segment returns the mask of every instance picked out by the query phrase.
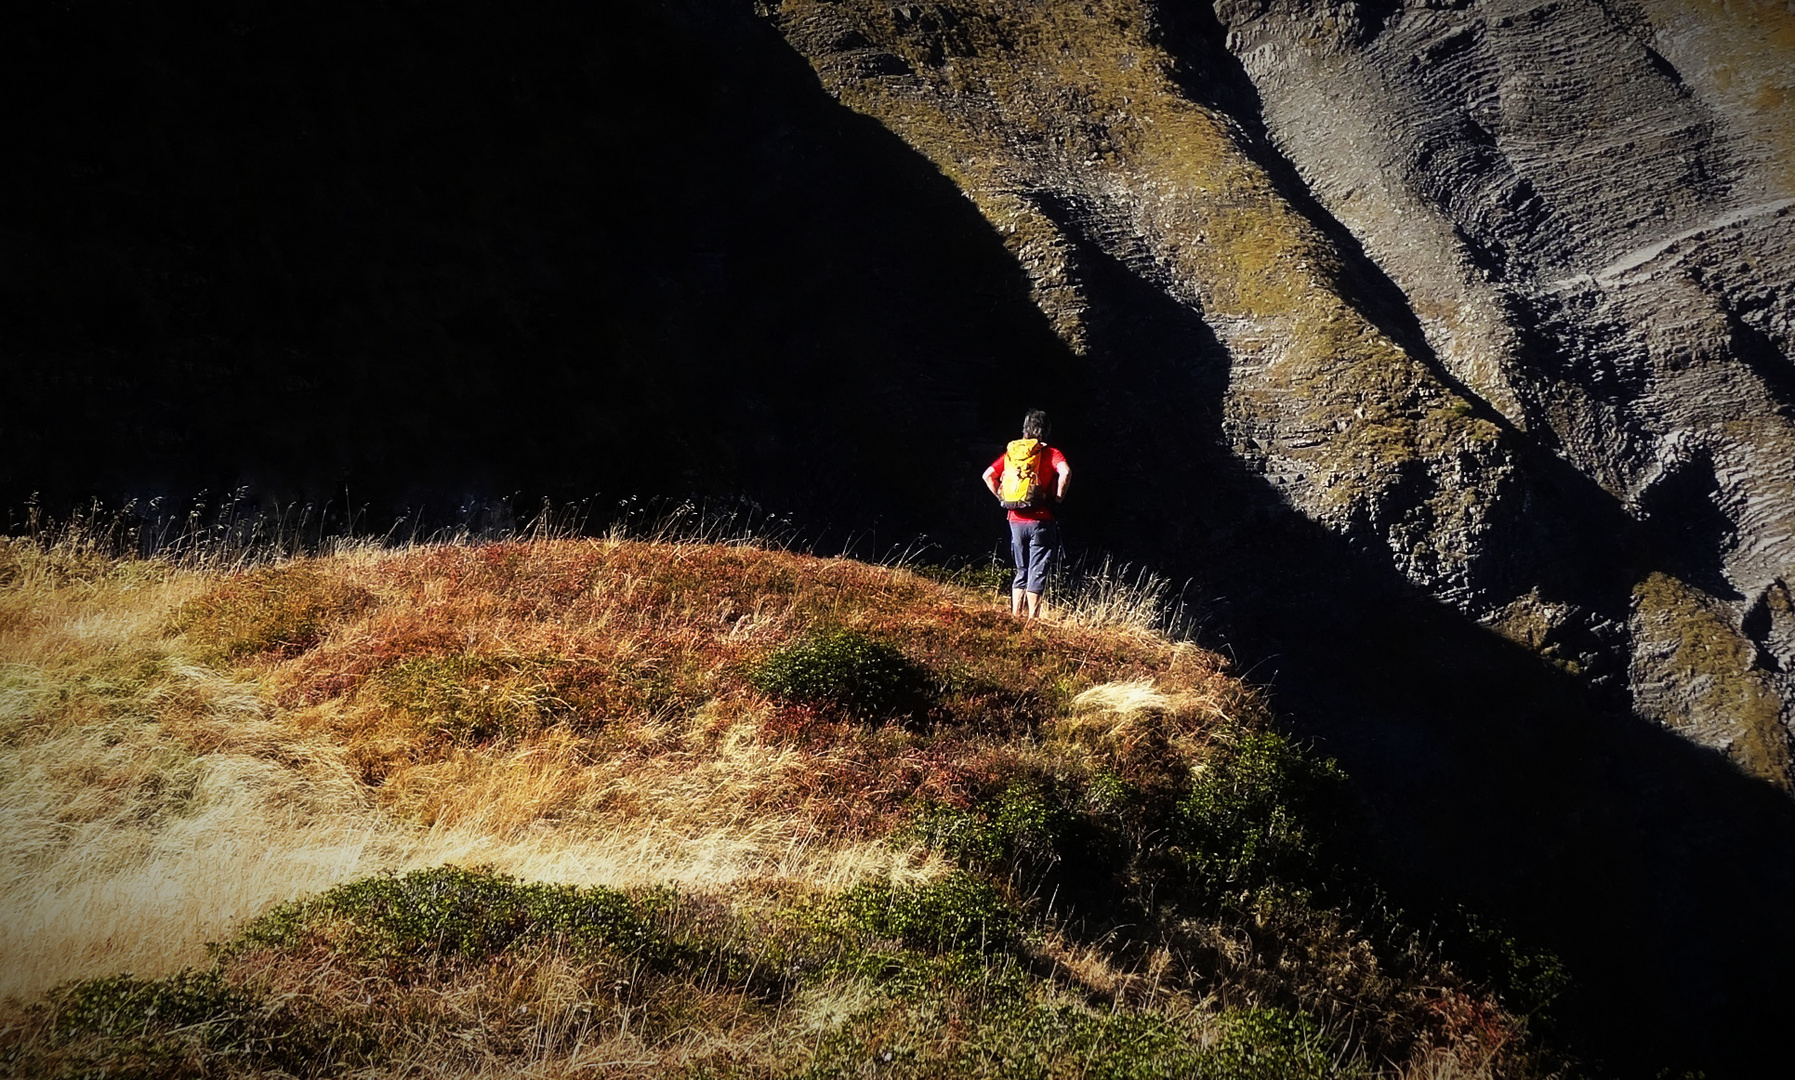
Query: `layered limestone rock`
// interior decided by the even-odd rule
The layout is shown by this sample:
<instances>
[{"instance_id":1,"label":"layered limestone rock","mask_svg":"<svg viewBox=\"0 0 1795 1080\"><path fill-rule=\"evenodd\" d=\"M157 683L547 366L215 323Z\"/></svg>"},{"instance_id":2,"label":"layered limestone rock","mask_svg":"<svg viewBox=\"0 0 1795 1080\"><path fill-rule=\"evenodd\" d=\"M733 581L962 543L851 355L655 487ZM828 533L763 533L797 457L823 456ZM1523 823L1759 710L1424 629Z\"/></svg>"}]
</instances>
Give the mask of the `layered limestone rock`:
<instances>
[{"instance_id":1,"label":"layered limestone rock","mask_svg":"<svg viewBox=\"0 0 1795 1080\"><path fill-rule=\"evenodd\" d=\"M1003 236L1060 336L1092 364L1106 363L1091 328L1129 314L1094 284L1099 264L1118 266L1202 321L1227 355L1220 435L1236 458L1304 514L1441 599L1594 681L1630 690L1637 709L1786 783L1793 624L1786 583L1795 575L1795 364L1795 197L1785 145L1795 88L1786 66L1787 8L1708 5L1442 0L1424 4L1221 0L1211 14L1137 0L1050 6L1018 0L949 3L789 0L762 8L838 99L888 126L951 177ZM1752 16L1777 14L1770 33L1751 34Z\"/></svg>"},{"instance_id":2,"label":"layered limestone rock","mask_svg":"<svg viewBox=\"0 0 1795 1080\"><path fill-rule=\"evenodd\" d=\"M1614 554L1636 570L1629 648L1635 708L1770 775L1784 776L1791 687L1787 619L1774 615L1795 563L1795 363L1795 198L1788 133L1795 130L1795 17L1786 4L1490 0L1420 4L1292 4L1223 1L1216 9L1262 100L1265 127L1316 196L1402 288L1443 365L1526 435L1593 481L1641 526L1637 543Z\"/></svg>"},{"instance_id":3,"label":"layered limestone rock","mask_svg":"<svg viewBox=\"0 0 1795 1080\"><path fill-rule=\"evenodd\" d=\"M1153 41L1151 11L1137 2L1114 2L1081 9L1029 4L958 5L791 2L779 7L779 23L839 98L878 118L935 161L983 210L1031 276L1037 300L1074 350L1085 351L1092 305L1086 251L1114 260L1200 315L1231 354L1226 429L1237 450L1307 512L1346 533L1384 547L1420 581L1471 603L1483 600L1476 567L1478 538L1494 528L1487 499L1467 497L1460 476L1474 472L1492 492L1515 466L1499 429L1356 305L1341 256L1320 227L1292 205L1244 145L1245 137L1232 117L1193 102L1177 84L1171 56Z\"/></svg>"}]
</instances>

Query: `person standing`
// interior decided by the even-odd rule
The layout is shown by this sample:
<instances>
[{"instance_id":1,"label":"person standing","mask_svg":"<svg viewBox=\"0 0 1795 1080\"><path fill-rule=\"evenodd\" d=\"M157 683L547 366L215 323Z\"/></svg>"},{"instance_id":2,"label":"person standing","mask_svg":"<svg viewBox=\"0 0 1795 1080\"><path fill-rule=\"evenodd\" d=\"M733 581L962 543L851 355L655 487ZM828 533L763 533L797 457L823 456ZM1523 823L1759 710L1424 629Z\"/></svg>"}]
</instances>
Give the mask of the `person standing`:
<instances>
[{"instance_id":1,"label":"person standing","mask_svg":"<svg viewBox=\"0 0 1795 1080\"><path fill-rule=\"evenodd\" d=\"M1034 619L1041 616L1047 575L1059 543L1058 526L1052 507L1064 499L1069 484L1070 468L1063 454L1045 442L1050 430L1048 416L1036 408L1025 415L1021 438L1009 443L1005 452L981 475L985 485L1007 510L1015 575L1012 587L1012 613Z\"/></svg>"}]
</instances>

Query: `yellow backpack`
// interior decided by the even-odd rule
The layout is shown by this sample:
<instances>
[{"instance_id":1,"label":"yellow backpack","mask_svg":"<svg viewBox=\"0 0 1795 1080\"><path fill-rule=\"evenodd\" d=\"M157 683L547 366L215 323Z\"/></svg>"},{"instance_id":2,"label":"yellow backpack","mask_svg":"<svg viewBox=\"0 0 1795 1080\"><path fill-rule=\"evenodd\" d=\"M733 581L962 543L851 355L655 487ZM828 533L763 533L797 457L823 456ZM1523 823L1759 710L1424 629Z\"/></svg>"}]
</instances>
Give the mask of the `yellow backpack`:
<instances>
[{"instance_id":1,"label":"yellow backpack","mask_svg":"<svg viewBox=\"0 0 1795 1080\"><path fill-rule=\"evenodd\" d=\"M1002 506L1007 509L1023 509L1044 506L1049 502L1049 493L1041 484L1039 478L1040 457L1047 447L1040 439L1024 438L1012 441L1007 445L999 487L999 495Z\"/></svg>"}]
</instances>

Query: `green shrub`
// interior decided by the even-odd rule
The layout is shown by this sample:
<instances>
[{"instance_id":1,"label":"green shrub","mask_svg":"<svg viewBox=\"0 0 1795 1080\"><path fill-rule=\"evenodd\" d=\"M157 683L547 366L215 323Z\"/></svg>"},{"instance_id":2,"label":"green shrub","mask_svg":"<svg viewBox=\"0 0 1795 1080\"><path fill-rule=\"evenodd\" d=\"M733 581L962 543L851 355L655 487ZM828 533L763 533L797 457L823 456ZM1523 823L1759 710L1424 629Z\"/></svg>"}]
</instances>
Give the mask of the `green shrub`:
<instances>
[{"instance_id":1,"label":"green shrub","mask_svg":"<svg viewBox=\"0 0 1795 1080\"><path fill-rule=\"evenodd\" d=\"M842 893L832 905L852 929L881 937L899 939L913 948L944 952L977 952L1011 949L1020 935L1020 915L989 882L973 874L958 870L936 881L913 887L894 887L887 883L866 883Z\"/></svg>"},{"instance_id":2,"label":"green shrub","mask_svg":"<svg viewBox=\"0 0 1795 1080\"><path fill-rule=\"evenodd\" d=\"M1024 859L1038 864L1058 861L1059 840L1067 824L1067 812L1032 783L1013 783L996 800L965 810L939 805L923 808L899 836L918 838L932 848L957 861L993 870Z\"/></svg>"},{"instance_id":3,"label":"green shrub","mask_svg":"<svg viewBox=\"0 0 1795 1080\"><path fill-rule=\"evenodd\" d=\"M1100 1010L1036 996L1024 985L967 981L956 987L937 987L936 996L909 1009L871 1009L823 1041L810 1056L811 1066L796 1075L811 1080L867 1075L869 1057L881 1075L1031 1078L1078 1077L1087 1080L1319 1080L1324 1076L1364 1075L1336 1065L1337 1047L1307 1018L1271 1009L1175 1019L1161 1012L1117 1007ZM955 1037L944 1040L938 1035L944 1014L951 1017Z\"/></svg>"},{"instance_id":4,"label":"green shrub","mask_svg":"<svg viewBox=\"0 0 1795 1080\"><path fill-rule=\"evenodd\" d=\"M1561 957L1547 949L1526 945L1495 923L1461 906L1446 915L1443 930L1457 960L1493 988L1509 1009L1551 1023L1553 1003L1571 986L1572 978Z\"/></svg>"},{"instance_id":5,"label":"green shrub","mask_svg":"<svg viewBox=\"0 0 1795 1080\"><path fill-rule=\"evenodd\" d=\"M749 682L764 693L789 703L837 709L875 717L913 716L926 707L930 695L928 673L896 649L854 630L838 630L816 634L772 653L752 669Z\"/></svg>"},{"instance_id":6,"label":"green shrub","mask_svg":"<svg viewBox=\"0 0 1795 1080\"><path fill-rule=\"evenodd\" d=\"M892 840L899 845L914 839L960 863L989 868L998 864L1008 854L1008 840L988 816L976 809L967 810L941 805L931 805L920 810Z\"/></svg>"},{"instance_id":7,"label":"green shrub","mask_svg":"<svg viewBox=\"0 0 1795 1080\"><path fill-rule=\"evenodd\" d=\"M1208 1080L1315 1080L1335 1074L1330 1067L1335 1056L1334 1049L1310 1018L1276 1009L1254 1009L1228 1015L1223 1035L1209 1047L1195 1075Z\"/></svg>"},{"instance_id":8,"label":"green shrub","mask_svg":"<svg viewBox=\"0 0 1795 1080\"><path fill-rule=\"evenodd\" d=\"M228 953L258 946L292 950L315 940L370 966L402 971L434 957L480 961L518 945L552 944L578 957L603 949L653 960L672 960L682 947L657 928L655 916L672 901L668 894L635 899L617 890L518 881L504 874L446 866L397 875L381 875L340 885L316 897L281 905L252 922L224 951Z\"/></svg>"},{"instance_id":9,"label":"green shrub","mask_svg":"<svg viewBox=\"0 0 1795 1080\"><path fill-rule=\"evenodd\" d=\"M1328 825L1337 816L1343 774L1331 759L1314 759L1275 732L1248 732L1210 754L1176 808L1172 842L1199 888L1212 894L1261 890L1272 886L1302 889L1321 884L1326 871L1322 849Z\"/></svg>"},{"instance_id":10,"label":"green shrub","mask_svg":"<svg viewBox=\"0 0 1795 1080\"><path fill-rule=\"evenodd\" d=\"M111 1040L133 1040L156 1028L182 1030L203 1041L211 1041L231 1027L239 1027L255 1003L249 996L227 987L216 972L184 971L162 979L144 980L125 974L94 979L67 986L51 995L56 1014L52 1030L54 1041L65 1042L78 1037L93 1036Z\"/></svg>"},{"instance_id":11,"label":"green shrub","mask_svg":"<svg viewBox=\"0 0 1795 1080\"><path fill-rule=\"evenodd\" d=\"M1136 788L1115 772L1105 769L1094 774L1087 785L1084 794L1084 802L1089 811L1096 814L1115 814L1123 812L1138 796Z\"/></svg>"},{"instance_id":12,"label":"green shrub","mask_svg":"<svg viewBox=\"0 0 1795 1080\"><path fill-rule=\"evenodd\" d=\"M1034 1002L1006 1002L988 1012L955 1057L955 1075L1050 1076L1063 1075L1054 1065L1077 1067L1074 1075L1094 1080L1158 1080L1165 1077L1197 1077L1206 1059L1195 1033L1182 1029L1158 1013L1105 1012L1094 1013L1065 1005L1050 1005Z\"/></svg>"},{"instance_id":13,"label":"green shrub","mask_svg":"<svg viewBox=\"0 0 1795 1080\"><path fill-rule=\"evenodd\" d=\"M380 1054L380 1042L360 1027L360 1015L325 1016L316 1010L294 1010L292 1001L268 1000L258 993L229 984L219 971L185 971L150 981L123 974L84 981L54 990L39 1008L51 1018L46 1036L40 1044L12 1043L0 1051L0 1065L13 1068L9 1075L67 1078L111 1077L134 1078L236 1075L246 1071L301 1076L332 1074L344 1065L374 1061Z\"/></svg>"}]
</instances>

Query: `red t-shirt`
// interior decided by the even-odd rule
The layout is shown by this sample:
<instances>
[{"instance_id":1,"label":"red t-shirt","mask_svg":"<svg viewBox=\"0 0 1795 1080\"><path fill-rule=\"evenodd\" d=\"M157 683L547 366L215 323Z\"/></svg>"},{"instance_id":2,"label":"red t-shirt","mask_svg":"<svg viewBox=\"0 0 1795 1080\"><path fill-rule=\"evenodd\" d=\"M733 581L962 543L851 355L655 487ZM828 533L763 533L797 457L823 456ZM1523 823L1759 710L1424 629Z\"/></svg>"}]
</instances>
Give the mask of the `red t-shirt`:
<instances>
[{"instance_id":1,"label":"red t-shirt","mask_svg":"<svg viewBox=\"0 0 1795 1080\"><path fill-rule=\"evenodd\" d=\"M1051 493L1058 491L1058 469L1067 462L1062 453L1056 448L1047 445L1037 456L1037 481L1043 490ZM1048 506L1008 510L1008 520L1012 522L1054 520L1053 512ZM1005 456L1001 454L991 466L1001 479L1005 463Z\"/></svg>"}]
</instances>

